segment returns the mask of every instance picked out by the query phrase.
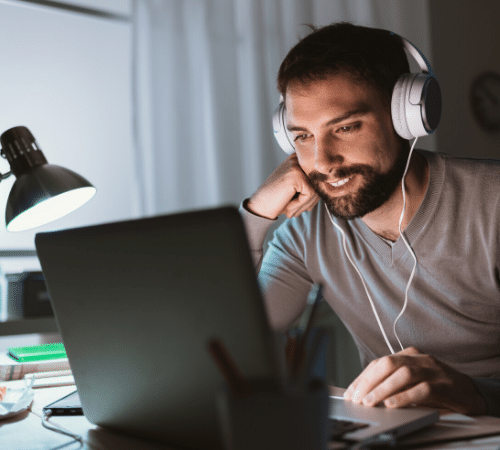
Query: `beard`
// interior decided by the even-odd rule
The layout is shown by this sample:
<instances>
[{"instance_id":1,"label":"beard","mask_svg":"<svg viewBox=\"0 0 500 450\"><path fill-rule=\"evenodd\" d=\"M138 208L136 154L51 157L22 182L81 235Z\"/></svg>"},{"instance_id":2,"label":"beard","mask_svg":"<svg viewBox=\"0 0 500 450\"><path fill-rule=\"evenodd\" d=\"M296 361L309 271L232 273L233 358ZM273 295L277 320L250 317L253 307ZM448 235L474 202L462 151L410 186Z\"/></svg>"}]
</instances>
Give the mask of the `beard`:
<instances>
[{"instance_id":1,"label":"beard","mask_svg":"<svg viewBox=\"0 0 500 450\"><path fill-rule=\"evenodd\" d=\"M335 178L340 179L350 177L354 175L361 175L364 179L363 185L356 191L340 197L334 197L325 191L321 183L328 180L329 176L313 170L308 176L310 182L317 194L325 203L329 211L336 217L347 220L351 220L358 217L362 217L383 205L392 195L400 184L405 170L407 158L407 153L401 149L398 153L398 157L388 171L384 173L378 172L369 166L363 164L359 164L339 169L335 171Z\"/></svg>"}]
</instances>

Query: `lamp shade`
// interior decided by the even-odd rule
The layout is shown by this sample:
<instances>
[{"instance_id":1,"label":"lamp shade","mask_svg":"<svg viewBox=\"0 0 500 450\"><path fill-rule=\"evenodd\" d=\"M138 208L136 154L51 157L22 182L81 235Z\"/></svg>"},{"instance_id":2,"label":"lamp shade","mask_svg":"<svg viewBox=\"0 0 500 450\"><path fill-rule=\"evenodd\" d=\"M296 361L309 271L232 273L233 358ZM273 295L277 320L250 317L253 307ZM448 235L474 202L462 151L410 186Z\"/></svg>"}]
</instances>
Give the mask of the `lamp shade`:
<instances>
[{"instance_id":1,"label":"lamp shade","mask_svg":"<svg viewBox=\"0 0 500 450\"><path fill-rule=\"evenodd\" d=\"M85 178L70 170L59 166L48 164L46 159L30 131L26 127L20 126L9 129L0 136L2 147L2 156L6 157L11 167L11 171L17 178L12 188L7 202L6 213L6 223L8 231L22 231L40 226L62 217L80 207L94 196L96 189Z\"/></svg>"},{"instance_id":2,"label":"lamp shade","mask_svg":"<svg viewBox=\"0 0 500 450\"><path fill-rule=\"evenodd\" d=\"M62 217L77 209L93 197L97 190L84 178L71 170L55 165L45 164L34 168L27 173L18 177L13 186L9 195L6 208L6 222L8 231L22 231L40 226Z\"/></svg>"}]
</instances>

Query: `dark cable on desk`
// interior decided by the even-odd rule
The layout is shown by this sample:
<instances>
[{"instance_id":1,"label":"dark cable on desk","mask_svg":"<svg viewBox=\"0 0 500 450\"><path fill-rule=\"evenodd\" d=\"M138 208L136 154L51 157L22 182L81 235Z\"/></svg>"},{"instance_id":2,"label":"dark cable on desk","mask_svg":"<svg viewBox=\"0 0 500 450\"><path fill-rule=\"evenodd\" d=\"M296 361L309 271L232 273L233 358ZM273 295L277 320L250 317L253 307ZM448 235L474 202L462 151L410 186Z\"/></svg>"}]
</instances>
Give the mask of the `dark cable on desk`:
<instances>
[{"instance_id":1,"label":"dark cable on desk","mask_svg":"<svg viewBox=\"0 0 500 450\"><path fill-rule=\"evenodd\" d=\"M391 433L381 433L383 434L376 435L359 442L350 447L349 446L349 450L361 450L370 449L370 446L383 445L395 448L397 442L395 436Z\"/></svg>"},{"instance_id":2,"label":"dark cable on desk","mask_svg":"<svg viewBox=\"0 0 500 450\"><path fill-rule=\"evenodd\" d=\"M83 444L83 438L79 435L72 433L69 431L58 425L54 426L51 425L48 421L52 415L50 412L48 413L43 414L42 419L42 425L49 430L63 434L73 438L77 441Z\"/></svg>"}]
</instances>

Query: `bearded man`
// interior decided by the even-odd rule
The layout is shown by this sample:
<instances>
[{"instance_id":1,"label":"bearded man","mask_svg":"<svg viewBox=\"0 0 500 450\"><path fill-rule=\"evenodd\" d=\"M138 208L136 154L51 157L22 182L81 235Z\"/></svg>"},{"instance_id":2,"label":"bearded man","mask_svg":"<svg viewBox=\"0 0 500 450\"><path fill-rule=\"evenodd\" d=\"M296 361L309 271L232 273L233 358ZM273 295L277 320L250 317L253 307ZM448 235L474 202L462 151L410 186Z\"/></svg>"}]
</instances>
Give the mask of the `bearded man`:
<instances>
[{"instance_id":1,"label":"bearded man","mask_svg":"<svg viewBox=\"0 0 500 450\"><path fill-rule=\"evenodd\" d=\"M295 150L241 207L271 324L275 330L286 330L303 312L312 283L322 284L324 298L350 331L358 348L364 369L346 390L345 399L368 406L383 404L390 408L417 405L444 408L467 414L500 415L500 276L498 252L500 233L500 162L452 157L410 147L410 142L396 132L391 112L391 95L400 76L410 71L403 47L389 32L340 22L313 31L289 51L278 72L278 87L284 103L286 127ZM277 229L264 256L262 248L267 230L282 213L289 218Z\"/></svg>"}]
</instances>

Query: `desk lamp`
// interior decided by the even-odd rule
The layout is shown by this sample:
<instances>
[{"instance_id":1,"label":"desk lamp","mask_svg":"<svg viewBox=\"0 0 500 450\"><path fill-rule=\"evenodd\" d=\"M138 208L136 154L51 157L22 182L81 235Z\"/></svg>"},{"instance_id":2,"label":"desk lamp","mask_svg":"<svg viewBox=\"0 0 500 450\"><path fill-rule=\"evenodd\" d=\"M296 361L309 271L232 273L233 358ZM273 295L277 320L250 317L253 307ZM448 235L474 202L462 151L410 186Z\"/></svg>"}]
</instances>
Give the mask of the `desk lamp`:
<instances>
[{"instance_id":1,"label":"desk lamp","mask_svg":"<svg viewBox=\"0 0 500 450\"><path fill-rule=\"evenodd\" d=\"M7 159L10 165L11 171L5 174L0 174L0 181L14 174L17 178L9 195L6 208L6 225L8 231L22 231L38 227L62 217L80 207L94 196L96 189L84 178L70 170L59 166L48 164L46 159L31 132L25 126L18 126L5 131L0 137L1 148L0 152L1 156Z\"/></svg>"}]
</instances>

